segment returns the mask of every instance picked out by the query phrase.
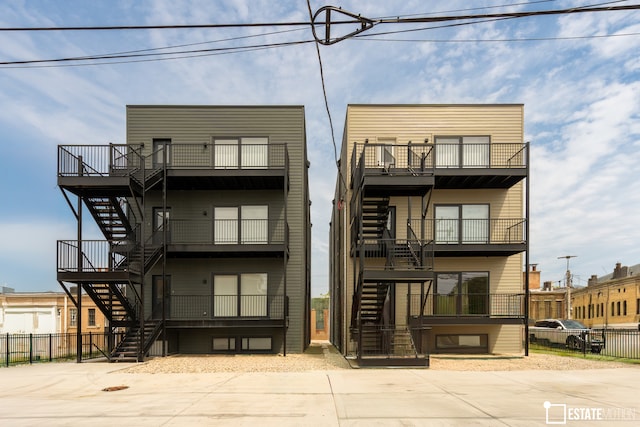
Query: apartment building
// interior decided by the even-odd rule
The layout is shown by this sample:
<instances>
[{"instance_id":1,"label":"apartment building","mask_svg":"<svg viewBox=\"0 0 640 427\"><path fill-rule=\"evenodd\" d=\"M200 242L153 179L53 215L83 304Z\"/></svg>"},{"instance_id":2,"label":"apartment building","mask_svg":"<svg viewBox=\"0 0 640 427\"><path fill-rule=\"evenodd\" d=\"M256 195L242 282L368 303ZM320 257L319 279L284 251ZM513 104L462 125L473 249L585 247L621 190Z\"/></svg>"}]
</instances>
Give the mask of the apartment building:
<instances>
[{"instance_id":1,"label":"apartment building","mask_svg":"<svg viewBox=\"0 0 640 427\"><path fill-rule=\"evenodd\" d=\"M128 333L111 354L113 360L142 360L153 345L162 353L215 353L260 352L275 353L302 352L309 343L310 243L310 219L304 107L300 106L155 106L133 105L127 107L127 144L58 147L58 184L78 220L78 235L72 240L58 241L58 280L68 295L71 284L80 286L106 315L113 330L123 327ZM83 240L86 220L98 227L104 239Z\"/></svg>"},{"instance_id":2,"label":"apartment building","mask_svg":"<svg viewBox=\"0 0 640 427\"><path fill-rule=\"evenodd\" d=\"M522 353L525 342L527 275L522 275L522 266L528 264L528 146L523 140L523 105L349 105L347 109L330 231L330 284L332 299L331 340L343 354L354 356L362 365L426 365L429 353Z\"/></svg>"}]
</instances>

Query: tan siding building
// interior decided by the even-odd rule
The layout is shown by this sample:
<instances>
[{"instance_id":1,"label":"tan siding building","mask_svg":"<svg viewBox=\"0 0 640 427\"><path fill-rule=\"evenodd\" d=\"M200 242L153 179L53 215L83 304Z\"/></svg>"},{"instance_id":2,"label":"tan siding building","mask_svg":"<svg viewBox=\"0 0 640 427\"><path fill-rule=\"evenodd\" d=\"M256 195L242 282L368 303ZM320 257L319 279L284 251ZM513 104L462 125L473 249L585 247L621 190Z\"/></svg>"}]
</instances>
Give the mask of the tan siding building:
<instances>
[{"instance_id":1,"label":"tan siding building","mask_svg":"<svg viewBox=\"0 0 640 427\"><path fill-rule=\"evenodd\" d=\"M527 146L523 141L523 105L348 105L331 226L332 339L344 354L357 356L361 363L408 363L406 354L418 355L433 352L519 353L523 350L524 284L521 266L526 262L527 230L525 182L528 176Z\"/></svg>"}]
</instances>

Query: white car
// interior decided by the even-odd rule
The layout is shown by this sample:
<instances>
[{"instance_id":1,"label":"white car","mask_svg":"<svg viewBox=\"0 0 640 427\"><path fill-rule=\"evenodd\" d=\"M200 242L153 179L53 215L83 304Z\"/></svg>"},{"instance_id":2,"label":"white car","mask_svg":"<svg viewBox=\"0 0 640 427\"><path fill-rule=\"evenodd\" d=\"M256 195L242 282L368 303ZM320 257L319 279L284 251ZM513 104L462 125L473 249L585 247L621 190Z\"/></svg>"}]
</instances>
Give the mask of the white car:
<instances>
[{"instance_id":1,"label":"white car","mask_svg":"<svg viewBox=\"0 0 640 427\"><path fill-rule=\"evenodd\" d=\"M543 319L535 322L534 326L529 327L529 334L530 342L538 342L542 344L547 344L566 345L567 348L582 351L589 348L592 353L600 353L605 344L602 336L598 336L579 321L568 319Z\"/></svg>"}]
</instances>

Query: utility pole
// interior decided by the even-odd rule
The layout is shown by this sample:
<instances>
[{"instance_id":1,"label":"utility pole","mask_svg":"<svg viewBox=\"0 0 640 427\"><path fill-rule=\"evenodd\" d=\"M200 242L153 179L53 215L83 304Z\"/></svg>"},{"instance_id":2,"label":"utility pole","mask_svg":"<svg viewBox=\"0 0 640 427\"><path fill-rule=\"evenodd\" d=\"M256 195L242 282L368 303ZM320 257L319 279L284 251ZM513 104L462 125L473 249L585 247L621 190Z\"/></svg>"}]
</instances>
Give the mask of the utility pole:
<instances>
[{"instance_id":1,"label":"utility pole","mask_svg":"<svg viewBox=\"0 0 640 427\"><path fill-rule=\"evenodd\" d=\"M557 259L566 259L566 282L567 294L566 298L567 302L567 319L572 319L571 312L571 285L572 287L571 278L571 273L569 267L569 262L570 258L578 257L577 256L567 255L565 256L561 256Z\"/></svg>"}]
</instances>

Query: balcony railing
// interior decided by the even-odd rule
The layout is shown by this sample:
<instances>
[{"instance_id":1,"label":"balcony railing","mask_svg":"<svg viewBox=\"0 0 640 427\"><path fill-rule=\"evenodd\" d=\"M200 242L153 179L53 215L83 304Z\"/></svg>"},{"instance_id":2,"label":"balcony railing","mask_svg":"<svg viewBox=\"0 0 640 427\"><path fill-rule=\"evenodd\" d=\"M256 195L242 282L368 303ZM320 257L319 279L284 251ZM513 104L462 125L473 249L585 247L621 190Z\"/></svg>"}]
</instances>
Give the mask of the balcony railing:
<instances>
[{"instance_id":1,"label":"balcony railing","mask_svg":"<svg viewBox=\"0 0 640 427\"><path fill-rule=\"evenodd\" d=\"M517 318L524 317L524 294L486 293L442 294L432 294L426 295L410 295L409 309L410 316L435 317L494 317Z\"/></svg>"},{"instance_id":2,"label":"balcony railing","mask_svg":"<svg viewBox=\"0 0 640 427\"><path fill-rule=\"evenodd\" d=\"M90 177L120 175L131 173L139 169L142 161L140 145L111 144L109 145L67 145L58 147L58 176L64 177L75 176L86 176Z\"/></svg>"},{"instance_id":3,"label":"balcony railing","mask_svg":"<svg viewBox=\"0 0 640 427\"><path fill-rule=\"evenodd\" d=\"M392 270L397 269L428 270L432 268L432 250L429 245L418 240L412 239L365 239L361 248L364 252L365 258L380 258L386 260L376 265L367 265L367 270Z\"/></svg>"},{"instance_id":4,"label":"balcony railing","mask_svg":"<svg viewBox=\"0 0 640 427\"><path fill-rule=\"evenodd\" d=\"M397 175L404 174L408 175L437 174L437 169L469 169L473 168L492 169L527 168L527 143L478 143L450 144L418 143L398 144L356 143L353 149L351 161L351 174L352 182L359 182L366 170L377 169Z\"/></svg>"},{"instance_id":5,"label":"balcony railing","mask_svg":"<svg viewBox=\"0 0 640 427\"><path fill-rule=\"evenodd\" d=\"M169 143L165 154L163 149L153 151L141 144L78 145L58 146L58 176L64 177L85 176L118 176L136 173L144 163L146 169L156 169L166 161L168 169L199 169L234 170L287 169L289 161L287 145L280 143L263 144L217 145L210 143L194 144Z\"/></svg>"},{"instance_id":6,"label":"balcony railing","mask_svg":"<svg viewBox=\"0 0 640 427\"><path fill-rule=\"evenodd\" d=\"M129 261L136 247L133 243L122 241L84 240L79 242L75 240L57 241L57 264L58 272L94 272L117 271L126 271L129 267Z\"/></svg>"},{"instance_id":7,"label":"balcony railing","mask_svg":"<svg viewBox=\"0 0 640 427\"><path fill-rule=\"evenodd\" d=\"M522 218L495 218L493 219L430 219L425 222L425 234L428 239L433 239L436 244L520 244L526 242L526 219ZM412 224L413 230L420 230L418 221L413 220Z\"/></svg>"},{"instance_id":8,"label":"balcony railing","mask_svg":"<svg viewBox=\"0 0 640 427\"><path fill-rule=\"evenodd\" d=\"M276 220L246 219L236 220L214 219L203 219L199 220L169 220L168 242L175 244L211 244L220 245L243 244L286 244L288 234L288 226L284 220Z\"/></svg>"},{"instance_id":9,"label":"balcony railing","mask_svg":"<svg viewBox=\"0 0 640 427\"><path fill-rule=\"evenodd\" d=\"M171 295L169 300L168 319L175 320L247 319L259 319L282 320L285 315L285 295L260 294L262 295Z\"/></svg>"}]
</instances>

